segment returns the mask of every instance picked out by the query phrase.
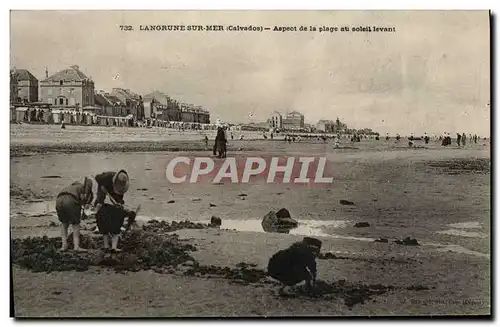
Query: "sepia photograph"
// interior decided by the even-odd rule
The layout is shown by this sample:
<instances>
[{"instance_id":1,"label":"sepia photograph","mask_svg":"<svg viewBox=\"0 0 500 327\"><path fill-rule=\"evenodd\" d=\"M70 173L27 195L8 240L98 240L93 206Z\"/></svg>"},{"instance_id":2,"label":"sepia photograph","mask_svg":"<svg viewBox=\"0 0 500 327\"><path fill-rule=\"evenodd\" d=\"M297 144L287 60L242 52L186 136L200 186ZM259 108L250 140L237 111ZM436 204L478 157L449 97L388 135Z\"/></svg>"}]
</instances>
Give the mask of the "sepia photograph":
<instances>
[{"instance_id":1,"label":"sepia photograph","mask_svg":"<svg viewBox=\"0 0 500 327\"><path fill-rule=\"evenodd\" d=\"M113 318L438 317L492 317L491 79L492 12L485 10L10 10L10 141L10 249L11 313L14 318Z\"/></svg>"}]
</instances>

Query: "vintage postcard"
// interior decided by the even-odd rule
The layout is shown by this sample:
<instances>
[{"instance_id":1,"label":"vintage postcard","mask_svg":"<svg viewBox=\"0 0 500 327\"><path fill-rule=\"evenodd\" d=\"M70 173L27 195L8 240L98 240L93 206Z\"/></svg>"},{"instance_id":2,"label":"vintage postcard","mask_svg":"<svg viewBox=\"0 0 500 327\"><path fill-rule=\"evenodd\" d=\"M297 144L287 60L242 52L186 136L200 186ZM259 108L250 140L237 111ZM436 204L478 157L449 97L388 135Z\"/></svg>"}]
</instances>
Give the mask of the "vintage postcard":
<instances>
[{"instance_id":1,"label":"vintage postcard","mask_svg":"<svg viewBox=\"0 0 500 327\"><path fill-rule=\"evenodd\" d=\"M10 14L10 213L13 316L18 317L218 317L483 316L491 316L491 254L490 11L143 11L95 10L36 11L12 10Z\"/></svg>"}]
</instances>

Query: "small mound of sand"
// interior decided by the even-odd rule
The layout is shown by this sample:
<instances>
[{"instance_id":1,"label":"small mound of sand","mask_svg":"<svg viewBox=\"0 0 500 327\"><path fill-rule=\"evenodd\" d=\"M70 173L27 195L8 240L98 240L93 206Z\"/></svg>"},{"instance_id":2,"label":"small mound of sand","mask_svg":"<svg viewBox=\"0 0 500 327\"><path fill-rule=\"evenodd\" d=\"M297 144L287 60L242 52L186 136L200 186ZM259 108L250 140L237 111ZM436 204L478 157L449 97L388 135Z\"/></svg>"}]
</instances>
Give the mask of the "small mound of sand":
<instances>
[{"instance_id":1,"label":"small mound of sand","mask_svg":"<svg viewBox=\"0 0 500 327\"><path fill-rule=\"evenodd\" d=\"M143 230L148 232L163 233L167 233L183 229L204 229L212 227L217 227L209 224L199 223L188 221L184 221L178 222L174 221L170 223L166 221L151 220L147 222L142 226Z\"/></svg>"}]
</instances>

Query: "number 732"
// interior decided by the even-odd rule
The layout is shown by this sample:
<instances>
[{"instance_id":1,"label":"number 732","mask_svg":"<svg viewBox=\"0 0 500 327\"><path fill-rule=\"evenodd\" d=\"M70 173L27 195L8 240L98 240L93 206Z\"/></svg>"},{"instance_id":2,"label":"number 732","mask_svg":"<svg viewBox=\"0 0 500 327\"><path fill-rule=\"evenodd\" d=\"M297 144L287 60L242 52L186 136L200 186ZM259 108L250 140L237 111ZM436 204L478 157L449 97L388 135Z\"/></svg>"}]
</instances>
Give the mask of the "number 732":
<instances>
[{"instance_id":1,"label":"number 732","mask_svg":"<svg viewBox=\"0 0 500 327\"><path fill-rule=\"evenodd\" d=\"M120 25L119 28L120 26L120 30L125 31L132 31L133 29L131 25Z\"/></svg>"}]
</instances>

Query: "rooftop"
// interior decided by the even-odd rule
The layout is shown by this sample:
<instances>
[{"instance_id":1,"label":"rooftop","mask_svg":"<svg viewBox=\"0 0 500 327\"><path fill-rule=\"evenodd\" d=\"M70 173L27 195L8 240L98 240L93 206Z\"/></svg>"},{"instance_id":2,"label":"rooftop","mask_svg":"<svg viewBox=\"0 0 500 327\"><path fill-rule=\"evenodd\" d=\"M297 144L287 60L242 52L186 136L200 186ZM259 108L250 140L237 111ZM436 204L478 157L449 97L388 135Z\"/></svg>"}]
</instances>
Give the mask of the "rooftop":
<instances>
[{"instance_id":1,"label":"rooftop","mask_svg":"<svg viewBox=\"0 0 500 327\"><path fill-rule=\"evenodd\" d=\"M90 80L84 73L79 70L79 66L75 65L74 65L69 68L60 71L54 74L43 80L43 82L64 81L77 81Z\"/></svg>"}]
</instances>

